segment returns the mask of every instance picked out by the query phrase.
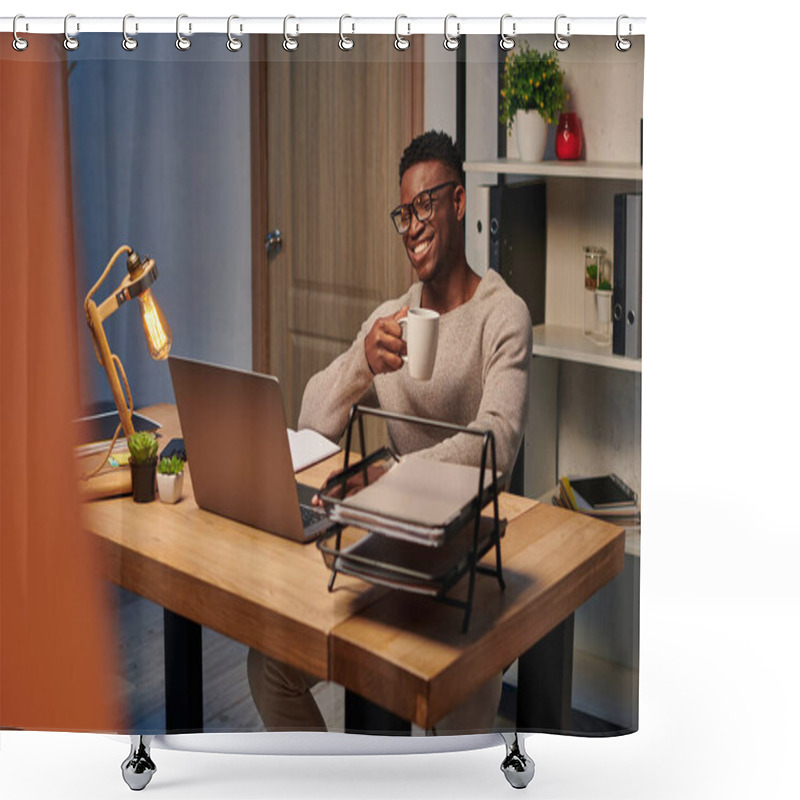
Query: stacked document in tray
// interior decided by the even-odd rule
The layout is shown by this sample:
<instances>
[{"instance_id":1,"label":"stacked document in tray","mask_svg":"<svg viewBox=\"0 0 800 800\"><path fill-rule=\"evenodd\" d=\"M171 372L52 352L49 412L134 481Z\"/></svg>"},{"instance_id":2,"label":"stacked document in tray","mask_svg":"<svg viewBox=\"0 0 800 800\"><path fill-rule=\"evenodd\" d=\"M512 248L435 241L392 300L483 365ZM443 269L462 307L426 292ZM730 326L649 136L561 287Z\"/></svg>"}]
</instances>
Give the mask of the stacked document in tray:
<instances>
[{"instance_id":1,"label":"stacked document in tray","mask_svg":"<svg viewBox=\"0 0 800 800\"><path fill-rule=\"evenodd\" d=\"M461 576L468 567L473 546L474 532L473 521L452 535L444 545L438 548L420 547L418 543L405 541L370 532L354 544L344 549L337 555L334 563L337 570L358 576L383 585L429 595L438 594ZM492 544L490 538L494 531L494 518L481 516L476 552L479 558ZM498 533L501 537L505 529L505 520L500 520Z\"/></svg>"},{"instance_id":2,"label":"stacked document in tray","mask_svg":"<svg viewBox=\"0 0 800 800\"><path fill-rule=\"evenodd\" d=\"M330 510L330 519L346 525L353 525L386 535L439 547L449 534L458 529L478 512L477 503L480 469L475 467L410 457L395 464L376 481L338 502ZM491 498L491 472L486 469L484 477L484 504Z\"/></svg>"}]
</instances>

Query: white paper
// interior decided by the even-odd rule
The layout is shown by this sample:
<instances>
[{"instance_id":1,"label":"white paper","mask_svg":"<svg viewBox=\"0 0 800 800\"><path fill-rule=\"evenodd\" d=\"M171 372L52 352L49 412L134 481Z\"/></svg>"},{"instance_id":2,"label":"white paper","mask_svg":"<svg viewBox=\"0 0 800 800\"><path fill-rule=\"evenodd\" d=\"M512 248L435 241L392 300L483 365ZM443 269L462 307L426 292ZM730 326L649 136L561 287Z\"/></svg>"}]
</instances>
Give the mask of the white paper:
<instances>
[{"instance_id":1,"label":"white paper","mask_svg":"<svg viewBox=\"0 0 800 800\"><path fill-rule=\"evenodd\" d=\"M460 515L465 508L477 497L480 470L476 467L418 458L408 458L399 462L377 480L357 493L347 497L341 503L342 507L353 511L401 521L407 525L444 528ZM484 487L488 488L491 482L491 473L486 469L484 477Z\"/></svg>"},{"instance_id":2,"label":"white paper","mask_svg":"<svg viewBox=\"0 0 800 800\"><path fill-rule=\"evenodd\" d=\"M337 445L312 429L303 429L299 431L287 429L294 473L298 472L339 452L341 448Z\"/></svg>"}]
</instances>

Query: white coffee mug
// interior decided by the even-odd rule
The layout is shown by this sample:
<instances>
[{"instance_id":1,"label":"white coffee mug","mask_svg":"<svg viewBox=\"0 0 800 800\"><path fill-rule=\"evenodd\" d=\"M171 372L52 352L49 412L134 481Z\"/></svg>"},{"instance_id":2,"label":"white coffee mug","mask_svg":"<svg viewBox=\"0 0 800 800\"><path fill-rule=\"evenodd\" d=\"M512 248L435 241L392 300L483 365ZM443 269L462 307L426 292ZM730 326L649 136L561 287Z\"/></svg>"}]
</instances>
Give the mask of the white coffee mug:
<instances>
[{"instance_id":1,"label":"white coffee mug","mask_svg":"<svg viewBox=\"0 0 800 800\"><path fill-rule=\"evenodd\" d=\"M429 380L433 372L438 342L439 322L439 313L429 309L419 308L411 308L406 316L397 321L404 327L404 338L406 342L407 352L403 359L406 363L411 377L418 380Z\"/></svg>"}]
</instances>

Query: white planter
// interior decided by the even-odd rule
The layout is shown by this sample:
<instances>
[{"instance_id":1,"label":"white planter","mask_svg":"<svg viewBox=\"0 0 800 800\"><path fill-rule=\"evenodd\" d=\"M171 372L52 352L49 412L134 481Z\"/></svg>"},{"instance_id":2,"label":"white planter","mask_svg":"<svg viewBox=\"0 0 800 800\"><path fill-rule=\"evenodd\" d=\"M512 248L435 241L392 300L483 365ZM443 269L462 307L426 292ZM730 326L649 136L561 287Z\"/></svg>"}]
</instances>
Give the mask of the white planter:
<instances>
[{"instance_id":1,"label":"white planter","mask_svg":"<svg viewBox=\"0 0 800 800\"><path fill-rule=\"evenodd\" d=\"M162 502L167 503L174 504L181 498L182 494L184 478L184 473L182 472L176 475L171 475L158 473L156 475L159 498Z\"/></svg>"},{"instance_id":2,"label":"white planter","mask_svg":"<svg viewBox=\"0 0 800 800\"><path fill-rule=\"evenodd\" d=\"M599 327L606 325L610 322L611 316L612 290L598 290L595 291L595 296L597 311L597 319Z\"/></svg>"},{"instance_id":3,"label":"white planter","mask_svg":"<svg viewBox=\"0 0 800 800\"><path fill-rule=\"evenodd\" d=\"M543 117L535 110L517 111L514 119L511 138L515 140L520 159L524 161L538 162L543 159L547 141L547 124Z\"/></svg>"}]
</instances>

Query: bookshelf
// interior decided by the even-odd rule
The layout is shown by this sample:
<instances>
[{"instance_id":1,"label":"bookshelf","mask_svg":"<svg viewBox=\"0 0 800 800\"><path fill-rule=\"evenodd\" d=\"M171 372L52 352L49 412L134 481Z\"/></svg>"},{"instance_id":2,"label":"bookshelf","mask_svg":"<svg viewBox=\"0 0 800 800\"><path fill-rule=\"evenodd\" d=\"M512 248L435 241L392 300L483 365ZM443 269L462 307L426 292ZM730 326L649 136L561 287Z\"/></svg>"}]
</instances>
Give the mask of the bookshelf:
<instances>
[{"instance_id":1,"label":"bookshelf","mask_svg":"<svg viewBox=\"0 0 800 800\"><path fill-rule=\"evenodd\" d=\"M583 335L583 246L603 247L613 260L614 194L642 191L643 52L618 54L604 37L580 37L559 57L586 136L586 160L526 162L508 156L497 125L498 83L485 75L487 63L498 59L496 41L470 41L466 58L466 171L468 204L466 234L470 264L490 264L489 186L537 180L546 183L545 315L533 329L533 357L529 388L530 408L524 443L525 494L548 504L560 475L618 473L640 494L642 360L613 354L611 345L600 347ZM589 600L575 615L574 707L624 726L637 724L636 687L638 680L638 619L640 528L626 529L625 569L612 586ZM530 45L543 52L552 48L552 39L528 36ZM554 158L551 141L545 158Z\"/></svg>"}]
</instances>

